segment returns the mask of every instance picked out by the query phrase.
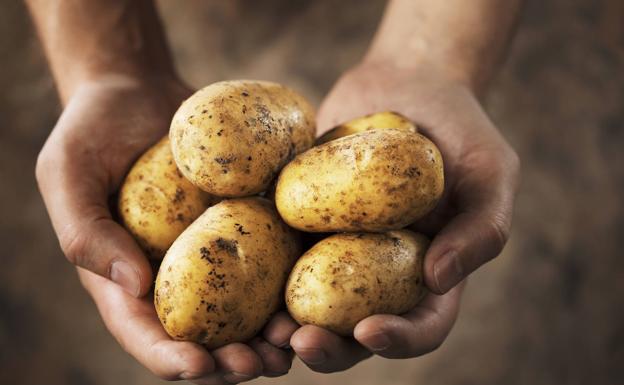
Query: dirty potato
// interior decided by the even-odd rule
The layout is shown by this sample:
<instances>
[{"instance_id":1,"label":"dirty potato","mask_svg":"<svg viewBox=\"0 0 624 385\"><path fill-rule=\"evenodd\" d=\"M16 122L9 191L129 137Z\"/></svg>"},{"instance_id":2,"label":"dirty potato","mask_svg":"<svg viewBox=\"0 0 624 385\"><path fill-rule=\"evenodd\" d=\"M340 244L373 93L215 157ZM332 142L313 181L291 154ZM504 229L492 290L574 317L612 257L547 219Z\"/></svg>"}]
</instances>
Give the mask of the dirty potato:
<instances>
[{"instance_id":1,"label":"dirty potato","mask_svg":"<svg viewBox=\"0 0 624 385\"><path fill-rule=\"evenodd\" d=\"M282 217L290 226L309 232L371 231L376 232L400 229L422 217L434 208L442 194L444 186L443 164L440 152L430 140L420 134L400 129L378 129L351 135L328 142L300 154L283 169L278 180L275 195L277 208Z\"/></svg>"},{"instance_id":2,"label":"dirty potato","mask_svg":"<svg viewBox=\"0 0 624 385\"><path fill-rule=\"evenodd\" d=\"M269 82L240 80L214 83L198 91L183 103L174 116L170 129L170 137L175 160L183 174L195 185L212 194L224 197L239 197L252 195L264 191L280 170L294 155L307 149L313 144L315 135L314 108L300 95L281 85Z\"/></svg>"},{"instance_id":3,"label":"dirty potato","mask_svg":"<svg viewBox=\"0 0 624 385\"><path fill-rule=\"evenodd\" d=\"M233 342L245 341L256 335L283 300L283 289L288 273L301 251L297 234L282 222L270 201L263 198L244 198L223 201L211 207L180 235L168 251L160 267L155 286L155 308L164 328L173 339L197 342L211 349Z\"/></svg>"},{"instance_id":4,"label":"dirty potato","mask_svg":"<svg viewBox=\"0 0 624 385\"><path fill-rule=\"evenodd\" d=\"M413 132L417 132L417 127L406 117L396 112L390 111L384 111L371 114L343 123L335 127L328 131L316 140L317 145L342 137L353 134L375 129L394 128L407 130Z\"/></svg>"},{"instance_id":5,"label":"dirty potato","mask_svg":"<svg viewBox=\"0 0 624 385\"><path fill-rule=\"evenodd\" d=\"M137 160L128 174L120 190L118 201L119 216L123 224L134 237L149 257L157 260L162 259L166 251L176 238L187 227L212 204L216 203L217 198L205 193L185 179L177 168L171 151L169 139L165 137L156 144Z\"/></svg>"},{"instance_id":6,"label":"dirty potato","mask_svg":"<svg viewBox=\"0 0 624 385\"><path fill-rule=\"evenodd\" d=\"M413 308L426 293L423 276L423 259L429 244L427 237L405 230L382 233L344 233L331 236L317 243L298 260L288 279L285 296L289 313L300 325L311 324L325 328L345 336L352 335L354 328L359 321L373 314L401 314Z\"/></svg>"}]
</instances>

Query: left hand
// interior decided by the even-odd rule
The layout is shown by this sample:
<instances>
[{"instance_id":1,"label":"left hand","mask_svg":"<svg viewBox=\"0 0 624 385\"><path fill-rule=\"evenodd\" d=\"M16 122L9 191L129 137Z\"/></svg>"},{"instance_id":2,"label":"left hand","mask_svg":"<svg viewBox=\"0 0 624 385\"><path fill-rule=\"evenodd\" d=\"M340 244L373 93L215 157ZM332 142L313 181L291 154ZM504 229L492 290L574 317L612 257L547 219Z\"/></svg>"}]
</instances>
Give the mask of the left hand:
<instances>
[{"instance_id":1,"label":"left hand","mask_svg":"<svg viewBox=\"0 0 624 385\"><path fill-rule=\"evenodd\" d=\"M424 268L426 284L432 292L412 310L400 316L390 315L374 315L359 322L354 331L354 339L341 337L324 329L309 324L293 332L290 342L297 355L314 371L331 372L347 369L374 353L387 358L406 358L419 356L434 350L441 345L450 331L457 317L464 278L480 266L499 254L507 240L519 170L518 157L485 114L474 91L435 68L400 68L375 64L361 64L342 76L323 102L318 115L319 135L342 122L371 113L390 110L401 113L415 122L421 132L430 138L439 148L443 156L445 169L445 193L434 211L416 223L416 228L434 238L425 258ZM272 343L269 333L264 336Z\"/></svg>"},{"instance_id":2,"label":"left hand","mask_svg":"<svg viewBox=\"0 0 624 385\"><path fill-rule=\"evenodd\" d=\"M407 358L416 357L436 350L443 342L453 326L458 313L460 300L463 287L463 282L442 296L430 293L414 308L401 316L385 314L374 315L366 318L357 324L354 333L354 338L340 336L326 329L311 324L300 327L290 316L282 315L280 320L281 324L271 323L265 328L264 337L272 345L283 343L283 338L273 337L287 330L291 330L290 345L300 359L314 371L328 373L343 371L374 354L388 358Z\"/></svg>"}]
</instances>

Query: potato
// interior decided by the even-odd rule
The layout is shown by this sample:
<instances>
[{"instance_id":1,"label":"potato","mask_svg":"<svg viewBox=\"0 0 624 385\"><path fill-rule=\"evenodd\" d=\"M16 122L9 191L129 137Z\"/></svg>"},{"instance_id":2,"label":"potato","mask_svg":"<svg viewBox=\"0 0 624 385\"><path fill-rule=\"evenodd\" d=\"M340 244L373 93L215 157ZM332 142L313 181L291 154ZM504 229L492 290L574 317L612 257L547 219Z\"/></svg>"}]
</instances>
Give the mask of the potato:
<instances>
[{"instance_id":1,"label":"potato","mask_svg":"<svg viewBox=\"0 0 624 385\"><path fill-rule=\"evenodd\" d=\"M396 112L390 111L385 111L367 115L347 122L339 125L328 131L316 140L317 145L342 137L349 135L374 129L393 128L403 129L413 132L417 132L417 127L406 117Z\"/></svg>"},{"instance_id":2,"label":"potato","mask_svg":"<svg viewBox=\"0 0 624 385\"><path fill-rule=\"evenodd\" d=\"M359 321L373 314L401 314L413 308L426 293L423 276L423 259L429 244L427 237L405 230L382 233L346 233L333 235L317 243L298 260L288 279L285 296L289 313L300 325L311 324L325 328L345 336L352 335L354 328Z\"/></svg>"},{"instance_id":3,"label":"potato","mask_svg":"<svg viewBox=\"0 0 624 385\"><path fill-rule=\"evenodd\" d=\"M214 83L198 91L183 103L174 116L170 129L170 136L175 160L181 171L191 182L205 191L221 197L239 197L252 195L264 191L284 165L295 155L307 149L313 144L315 135L314 108L300 95L285 87L271 82L241 80Z\"/></svg>"},{"instance_id":4,"label":"potato","mask_svg":"<svg viewBox=\"0 0 624 385\"><path fill-rule=\"evenodd\" d=\"M150 258L158 260L162 258L169 247L177 237L187 227L208 207L216 202L217 198L205 193L185 179L177 168L171 151L169 139L165 137L156 144L137 160L127 175L119 193L118 202L119 215L123 224Z\"/></svg>"},{"instance_id":5,"label":"potato","mask_svg":"<svg viewBox=\"0 0 624 385\"><path fill-rule=\"evenodd\" d=\"M322 144L299 155L282 170L277 183L275 201L280 215L291 226L307 232L341 232L362 231L377 232L400 229L422 217L434 208L443 192L444 180L442 158L436 146L427 138L417 133L399 129L378 129L347 136Z\"/></svg>"},{"instance_id":6,"label":"potato","mask_svg":"<svg viewBox=\"0 0 624 385\"><path fill-rule=\"evenodd\" d=\"M271 202L263 198L241 198L223 201L211 207L183 232L170 248L162 262L156 279L154 300L158 316L168 334L174 339L192 341L202 344L211 349L233 342L246 341L257 334L269 318L283 302L283 289L288 273L301 251L298 235L281 221Z\"/></svg>"}]
</instances>

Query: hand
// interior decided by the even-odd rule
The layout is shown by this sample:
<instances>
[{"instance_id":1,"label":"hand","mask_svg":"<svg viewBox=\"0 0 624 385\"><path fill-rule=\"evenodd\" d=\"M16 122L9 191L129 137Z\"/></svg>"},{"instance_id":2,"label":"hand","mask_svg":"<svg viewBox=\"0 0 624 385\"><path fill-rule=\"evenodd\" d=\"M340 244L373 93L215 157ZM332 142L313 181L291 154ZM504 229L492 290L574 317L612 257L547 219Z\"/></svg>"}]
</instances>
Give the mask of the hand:
<instances>
[{"instance_id":1,"label":"hand","mask_svg":"<svg viewBox=\"0 0 624 385\"><path fill-rule=\"evenodd\" d=\"M237 383L250 380L261 375L272 377L286 374L290 368L292 360L292 352L278 348L266 342L265 338L255 337L249 344L233 343L209 352L199 345L191 342L174 341L166 334L157 317L151 295L143 298L135 298L112 282L86 270L78 268L79 274L82 283L94 300L106 326L123 348L156 375L165 380L189 380L197 384L215 385ZM274 331L271 337L275 340L281 340L283 314L278 314L271 322Z\"/></svg>"},{"instance_id":2,"label":"hand","mask_svg":"<svg viewBox=\"0 0 624 385\"><path fill-rule=\"evenodd\" d=\"M279 326L269 324L265 330L265 337L269 343L278 343L272 336L279 330L282 334L291 333L290 345L300 359L314 371L328 373L346 370L361 361L375 354L388 358L411 358L431 352L440 346L452 328L458 313L461 294L463 287L463 282L444 295L428 294L415 308L400 316L383 314L371 316L359 322L354 331L354 338L339 336L323 328L312 325L299 326L289 315L283 315Z\"/></svg>"},{"instance_id":3,"label":"hand","mask_svg":"<svg viewBox=\"0 0 624 385\"><path fill-rule=\"evenodd\" d=\"M318 113L319 134L342 122L370 113L388 110L400 112L415 122L421 132L433 140L440 149L445 163L445 192L435 211L415 224L416 229L434 237L425 259L425 282L432 292L415 308L402 316L375 315L362 320L356 327L354 333L355 340L340 337L324 329L308 325L296 330L291 338L291 345L299 357L312 369L323 372L339 371L350 367L374 353L389 358L405 358L418 356L436 349L444 340L451 329L457 315L464 278L481 265L498 255L506 242L510 229L512 210L519 170L518 158L485 114L473 92L466 86L450 80L433 68L403 69L363 63L345 74L337 83L324 101Z\"/></svg>"},{"instance_id":4,"label":"hand","mask_svg":"<svg viewBox=\"0 0 624 385\"><path fill-rule=\"evenodd\" d=\"M391 110L402 113L416 123L420 131L438 146L444 159L445 193L432 213L415 224L415 229L434 236L425 260L425 276L428 287L435 293L442 294L447 292L475 269L498 255L506 243L510 230L513 206L519 173L518 157L486 115L472 91L464 85L446 79L434 69L407 70L368 64L357 67L341 78L324 101L318 115L319 129L321 133L341 122L373 112Z\"/></svg>"},{"instance_id":5,"label":"hand","mask_svg":"<svg viewBox=\"0 0 624 385\"><path fill-rule=\"evenodd\" d=\"M247 344L231 344L210 352L195 343L174 341L166 334L157 317L151 296L142 298L150 289L153 279L150 263L129 234L113 220L107 201L118 189L129 167L147 148L167 133L171 117L182 100L191 92L176 81L164 79L138 79L116 76L91 82L78 87L41 152L37 164L37 180L62 248L69 260L77 266L82 283L94 300L107 327L125 350L158 376L167 379L188 379L200 384L221 384L245 381L261 375L271 376L285 374L291 366L292 353L272 346L260 337ZM274 339L280 339L282 319L278 316L271 322L275 327Z\"/></svg>"},{"instance_id":6,"label":"hand","mask_svg":"<svg viewBox=\"0 0 624 385\"><path fill-rule=\"evenodd\" d=\"M109 199L118 189L132 163L150 146L167 133L170 120L178 105L191 92L176 81L161 79L138 79L118 75L92 81L79 86L70 99L61 116L39 155L36 170L37 181L62 249L71 263L117 282L135 297L146 295L152 284L152 273L150 264L132 237L112 218L109 206Z\"/></svg>"}]
</instances>

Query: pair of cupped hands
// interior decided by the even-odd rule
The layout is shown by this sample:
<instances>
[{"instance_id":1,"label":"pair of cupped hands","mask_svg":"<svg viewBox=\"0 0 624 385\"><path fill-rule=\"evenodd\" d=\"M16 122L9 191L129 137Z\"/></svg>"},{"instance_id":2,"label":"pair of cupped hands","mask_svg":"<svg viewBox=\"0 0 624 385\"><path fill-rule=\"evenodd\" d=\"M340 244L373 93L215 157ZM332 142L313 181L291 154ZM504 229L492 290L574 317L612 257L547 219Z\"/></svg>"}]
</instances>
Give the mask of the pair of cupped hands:
<instances>
[{"instance_id":1,"label":"pair of cupped hands","mask_svg":"<svg viewBox=\"0 0 624 385\"><path fill-rule=\"evenodd\" d=\"M93 299L107 327L123 348L159 377L170 380L187 379L199 384L225 384L246 381L259 376L281 376L288 372L295 354L312 370L325 373L345 370L374 354L389 358L406 358L419 356L437 349L448 335L457 317L465 276L500 253L508 237L519 170L519 159L483 111L477 96L471 87L430 70L408 70L361 63L347 72L338 80L321 105L317 118L320 134L337 124L372 112L391 110L404 114L417 124L420 130L437 144L443 156L445 169L445 192L436 209L417 224L418 229L434 238L425 258L425 281L431 293L412 310L402 315L374 315L359 322L351 339L312 325L300 326L284 311L277 313L257 337L246 343L235 343L210 351L195 343L171 340L157 318L150 291L155 273L146 257L130 235L113 218L110 202L134 161L150 146L167 133L171 117L181 102L193 92L173 76L108 74L95 77L75 87L57 124L39 155L36 170L37 180L62 249L69 260L76 265L81 282Z\"/></svg>"}]
</instances>

